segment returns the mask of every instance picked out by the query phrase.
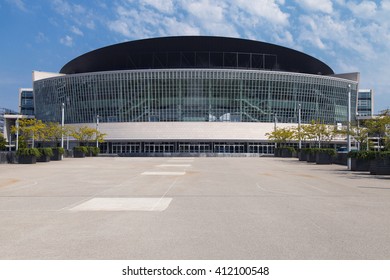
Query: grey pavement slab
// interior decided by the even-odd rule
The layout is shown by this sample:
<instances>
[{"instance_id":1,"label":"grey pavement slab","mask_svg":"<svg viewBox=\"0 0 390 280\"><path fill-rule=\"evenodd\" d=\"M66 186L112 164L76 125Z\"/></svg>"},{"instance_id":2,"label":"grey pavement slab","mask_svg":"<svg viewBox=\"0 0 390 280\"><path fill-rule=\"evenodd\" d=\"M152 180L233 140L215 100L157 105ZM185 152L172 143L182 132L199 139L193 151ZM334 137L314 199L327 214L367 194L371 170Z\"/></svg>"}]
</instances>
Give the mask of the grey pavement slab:
<instances>
[{"instance_id":1,"label":"grey pavement slab","mask_svg":"<svg viewBox=\"0 0 390 280\"><path fill-rule=\"evenodd\" d=\"M390 176L372 176L362 172L348 172L344 166L310 164L291 159L263 158L85 158L30 165L0 165L0 259L390 259Z\"/></svg>"}]
</instances>

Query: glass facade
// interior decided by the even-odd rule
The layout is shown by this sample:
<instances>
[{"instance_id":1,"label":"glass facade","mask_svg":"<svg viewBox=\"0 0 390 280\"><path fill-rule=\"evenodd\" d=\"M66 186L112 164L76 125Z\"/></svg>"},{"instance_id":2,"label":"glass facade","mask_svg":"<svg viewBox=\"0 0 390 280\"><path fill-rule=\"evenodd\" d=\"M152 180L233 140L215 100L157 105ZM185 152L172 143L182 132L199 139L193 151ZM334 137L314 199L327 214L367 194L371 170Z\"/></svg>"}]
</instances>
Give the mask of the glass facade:
<instances>
[{"instance_id":1,"label":"glass facade","mask_svg":"<svg viewBox=\"0 0 390 280\"><path fill-rule=\"evenodd\" d=\"M266 154L273 154L274 152L275 144L266 142L228 141L193 142L187 141L164 142L148 141L144 142L140 141L138 142L108 142L100 144L101 151L104 153L110 153L124 155L132 155L136 154L143 155L151 154L155 155L170 154L191 154L195 155L200 154L255 154L259 155Z\"/></svg>"},{"instance_id":2,"label":"glass facade","mask_svg":"<svg viewBox=\"0 0 390 280\"><path fill-rule=\"evenodd\" d=\"M170 69L168 70L131 70L75 74L34 81L34 93L36 108L35 114L37 118L46 121L61 122L61 104L65 103L65 123L94 123L98 114L100 122L263 122L298 123L298 105L301 104L301 123L308 123L314 119L329 124L343 123L347 121L348 85L351 84L351 108L356 108L358 82L329 76L285 72L269 71L213 69Z\"/></svg>"},{"instance_id":3,"label":"glass facade","mask_svg":"<svg viewBox=\"0 0 390 280\"><path fill-rule=\"evenodd\" d=\"M20 89L19 95L20 101L19 99L20 105L20 114L25 115L34 115L34 99L33 90L31 89Z\"/></svg>"},{"instance_id":4,"label":"glass facade","mask_svg":"<svg viewBox=\"0 0 390 280\"><path fill-rule=\"evenodd\" d=\"M358 91L358 97L357 112L359 116L372 116L373 114L373 91L369 89L362 89Z\"/></svg>"}]
</instances>

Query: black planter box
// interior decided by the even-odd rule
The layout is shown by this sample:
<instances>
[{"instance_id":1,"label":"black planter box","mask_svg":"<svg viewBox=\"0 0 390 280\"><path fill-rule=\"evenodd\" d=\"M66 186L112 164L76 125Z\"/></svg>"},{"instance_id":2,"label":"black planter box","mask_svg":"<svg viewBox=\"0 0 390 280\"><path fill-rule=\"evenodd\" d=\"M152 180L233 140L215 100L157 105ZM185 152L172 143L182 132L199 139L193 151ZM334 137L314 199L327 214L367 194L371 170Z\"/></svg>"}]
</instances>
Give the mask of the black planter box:
<instances>
[{"instance_id":1,"label":"black planter box","mask_svg":"<svg viewBox=\"0 0 390 280\"><path fill-rule=\"evenodd\" d=\"M285 149L282 149L281 152L281 157L285 158L289 158L293 157L293 152L289 150Z\"/></svg>"},{"instance_id":2,"label":"black planter box","mask_svg":"<svg viewBox=\"0 0 390 280\"><path fill-rule=\"evenodd\" d=\"M53 156L50 157L50 160L55 161L57 161L62 160L62 156L59 152L58 149L53 149Z\"/></svg>"},{"instance_id":3,"label":"black planter box","mask_svg":"<svg viewBox=\"0 0 390 280\"><path fill-rule=\"evenodd\" d=\"M333 162L334 164L345 165L345 166L347 165L348 157L347 158L347 153L337 153L335 157L333 158Z\"/></svg>"},{"instance_id":4,"label":"black planter box","mask_svg":"<svg viewBox=\"0 0 390 280\"><path fill-rule=\"evenodd\" d=\"M370 169L370 161L369 159L355 158L351 158L351 171L369 171Z\"/></svg>"},{"instance_id":5,"label":"black planter box","mask_svg":"<svg viewBox=\"0 0 390 280\"><path fill-rule=\"evenodd\" d=\"M305 151L302 151L298 152L298 155L299 161L306 161L307 159L307 155Z\"/></svg>"},{"instance_id":6,"label":"black planter box","mask_svg":"<svg viewBox=\"0 0 390 280\"><path fill-rule=\"evenodd\" d=\"M83 158L85 157L85 153L81 151L75 150L73 152L73 157L76 158Z\"/></svg>"},{"instance_id":7,"label":"black planter box","mask_svg":"<svg viewBox=\"0 0 390 280\"><path fill-rule=\"evenodd\" d=\"M30 155L19 155L18 158L18 163L21 164L34 164L38 161L37 160L36 156Z\"/></svg>"},{"instance_id":8,"label":"black planter box","mask_svg":"<svg viewBox=\"0 0 390 280\"><path fill-rule=\"evenodd\" d=\"M307 153L306 156L306 161L308 162L312 162L312 163L316 162L316 154L314 153Z\"/></svg>"},{"instance_id":9,"label":"black planter box","mask_svg":"<svg viewBox=\"0 0 390 280\"><path fill-rule=\"evenodd\" d=\"M370 174L373 175L390 175L390 159L388 158L378 158L370 161Z\"/></svg>"},{"instance_id":10,"label":"black planter box","mask_svg":"<svg viewBox=\"0 0 390 280\"><path fill-rule=\"evenodd\" d=\"M323 153L320 152L316 153L316 164L332 164L333 162L333 156L327 153Z\"/></svg>"},{"instance_id":11,"label":"black planter box","mask_svg":"<svg viewBox=\"0 0 390 280\"><path fill-rule=\"evenodd\" d=\"M50 162L50 156L45 155L41 155L41 156L36 158L36 162Z\"/></svg>"}]
</instances>

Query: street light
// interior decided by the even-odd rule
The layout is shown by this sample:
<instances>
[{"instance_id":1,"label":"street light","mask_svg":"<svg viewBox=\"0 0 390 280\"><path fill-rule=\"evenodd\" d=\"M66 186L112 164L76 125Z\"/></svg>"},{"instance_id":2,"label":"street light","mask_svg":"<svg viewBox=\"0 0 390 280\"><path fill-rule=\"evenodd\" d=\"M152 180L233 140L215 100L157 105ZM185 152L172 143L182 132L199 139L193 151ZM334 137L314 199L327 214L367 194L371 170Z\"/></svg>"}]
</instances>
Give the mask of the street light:
<instances>
[{"instance_id":1,"label":"street light","mask_svg":"<svg viewBox=\"0 0 390 280\"><path fill-rule=\"evenodd\" d=\"M61 148L64 148L64 134L63 136L64 128L64 113L65 105L66 104L62 103L61 114Z\"/></svg>"},{"instance_id":2,"label":"street light","mask_svg":"<svg viewBox=\"0 0 390 280\"><path fill-rule=\"evenodd\" d=\"M348 111L347 122L347 152L350 152L351 150L351 139L350 132L351 114L351 84L349 84L348 87L348 105L347 103L348 108L347 113ZM348 170L351 170L351 159L352 158L348 157L347 162L347 166Z\"/></svg>"},{"instance_id":3,"label":"street light","mask_svg":"<svg viewBox=\"0 0 390 280\"><path fill-rule=\"evenodd\" d=\"M16 122L16 141L15 150L18 151L19 137L19 117L17 117Z\"/></svg>"},{"instance_id":4,"label":"street light","mask_svg":"<svg viewBox=\"0 0 390 280\"><path fill-rule=\"evenodd\" d=\"M298 136L299 140L298 147L300 151L302 147L301 134L301 104L298 104Z\"/></svg>"},{"instance_id":5,"label":"street light","mask_svg":"<svg viewBox=\"0 0 390 280\"><path fill-rule=\"evenodd\" d=\"M98 135L99 129L98 131L99 127L99 115L97 115L96 118L96 146L98 149Z\"/></svg>"}]
</instances>

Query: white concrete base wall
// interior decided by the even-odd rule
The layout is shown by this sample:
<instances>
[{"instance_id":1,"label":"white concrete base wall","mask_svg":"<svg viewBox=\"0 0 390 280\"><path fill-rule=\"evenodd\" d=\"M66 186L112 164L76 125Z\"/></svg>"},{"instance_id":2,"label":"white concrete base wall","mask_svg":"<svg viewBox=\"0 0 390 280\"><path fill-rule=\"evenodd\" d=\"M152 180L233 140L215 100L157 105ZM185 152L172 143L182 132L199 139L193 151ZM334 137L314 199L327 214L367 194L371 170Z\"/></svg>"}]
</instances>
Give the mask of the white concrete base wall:
<instances>
[{"instance_id":1,"label":"white concrete base wall","mask_svg":"<svg viewBox=\"0 0 390 280\"><path fill-rule=\"evenodd\" d=\"M237 140L256 141L263 140L267 142L268 138L265 134L274 130L274 123L253 123L231 122L139 122L135 123L99 123L99 130L103 133L107 134L105 140L155 140ZM297 126L297 124L287 123L277 123L276 127L290 127ZM81 126L85 125L96 128L96 124L87 123L89 124L73 124L68 126Z\"/></svg>"}]
</instances>

